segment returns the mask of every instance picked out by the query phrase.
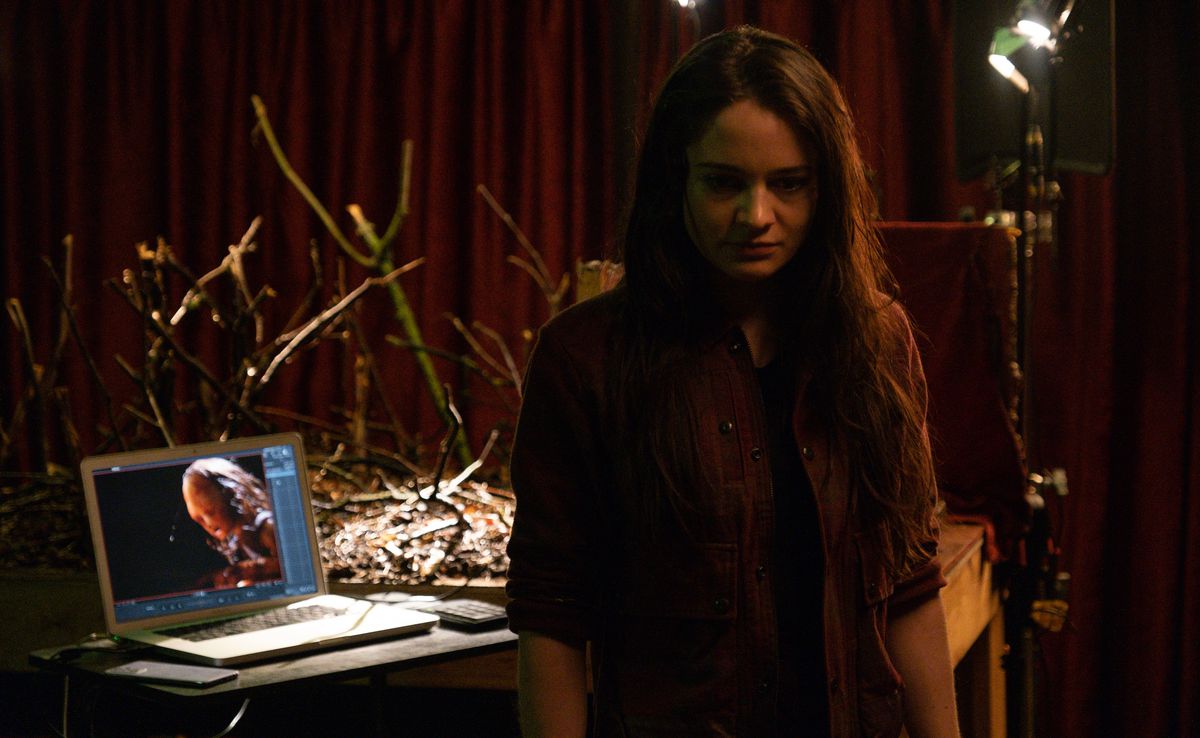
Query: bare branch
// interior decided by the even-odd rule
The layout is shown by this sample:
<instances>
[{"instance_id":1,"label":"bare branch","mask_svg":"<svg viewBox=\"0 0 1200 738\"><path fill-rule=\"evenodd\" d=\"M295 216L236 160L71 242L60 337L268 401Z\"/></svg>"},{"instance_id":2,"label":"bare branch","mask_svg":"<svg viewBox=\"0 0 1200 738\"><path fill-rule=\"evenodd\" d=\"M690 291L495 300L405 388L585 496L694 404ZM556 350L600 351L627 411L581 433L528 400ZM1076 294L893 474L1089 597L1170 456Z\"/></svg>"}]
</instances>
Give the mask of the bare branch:
<instances>
[{"instance_id":1,"label":"bare branch","mask_svg":"<svg viewBox=\"0 0 1200 738\"><path fill-rule=\"evenodd\" d=\"M552 279L540 253L536 250L508 212L501 207L484 184L479 184L476 189L483 197L487 203L497 214L513 233L522 247L530 256L536 267L534 271L542 276L535 278L539 284L550 284Z\"/></svg>"},{"instance_id":2,"label":"bare branch","mask_svg":"<svg viewBox=\"0 0 1200 738\"><path fill-rule=\"evenodd\" d=\"M228 402L259 429L269 433L270 428L250 407L233 394L232 390L217 379L202 362L191 354L178 343L158 316L152 314L145 316L145 325L156 333L162 341L166 342L177 355L226 401ZM134 305L134 298L125 292L117 291ZM124 361L119 359L124 366Z\"/></svg>"},{"instance_id":3,"label":"bare branch","mask_svg":"<svg viewBox=\"0 0 1200 738\"><path fill-rule=\"evenodd\" d=\"M345 208L356 224L356 232L368 243L374 255L378 256L380 239L375 232L373 224L366 219L360 206L356 204L350 204Z\"/></svg>"},{"instance_id":4,"label":"bare branch","mask_svg":"<svg viewBox=\"0 0 1200 738\"><path fill-rule=\"evenodd\" d=\"M255 328L254 345L260 345L263 341L263 316L256 308L256 300L262 297L264 291L260 291L258 297L253 296L245 274L243 255L247 252L254 250L255 245L252 239L261 222L261 217L256 217L248 230L237 245L229 248L230 269L237 291L245 302L246 307L243 314L248 314L253 317ZM270 287L264 287L263 290L269 291Z\"/></svg>"},{"instance_id":5,"label":"bare branch","mask_svg":"<svg viewBox=\"0 0 1200 738\"><path fill-rule=\"evenodd\" d=\"M471 349L496 371L502 374L506 373L506 368L488 352L459 318L451 315L450 318L454 327L462 336L467 342Z\"/></svg>"},{"instance_id":6,"label":"bare branch","mask_svg":"<svg viewBox=\"0 0 1200 738\"><path fill-rule=\"evenodd\" d=\"M520 397L522 380L521 372L517 365L502 336L497 332L479 321L475 321L473 324L474 329L484 333L494 342L501 353L508 371L508 375Z\"/></svg>"},{"instance_id":7,"label":"bare branch","mask_svg":"<svg viewBox=\"0 0 1200 738\"><path fill-rule=\"evenodd\" d=\"M120 368L125 371L130 378L135 383L141 385L141 374L136 370L119 354L114 354L114 359Z\"/></svg>"},{"instance_id":8,"label":"bare branch","mask_svg":"<svg viewBox=\"0 0 1200 738\"><path fill-rule=\"evenodd\" d=\"M58 289L59 300L65 321L84 360L94 385L101 395L106 414L113 430L114 435L122 450L128 450L128 445L119 431L114 412L112 396L102 378L97 365L79 330L78 322L70 302L71 289L70 270L66 270L65 277L60 278L49 259L43 259ZM64 240L64 244L67 248L66 264L70 264L73 241L69 235Z\"/></svg>"},{"instance_id":9,"label":"bare branch","mask_svg":"<svg viewBox=\"0 0 1200 738\"><path fill-rule=\"evenodd\" d=\"M550 295L553 291L553 287L546 277L539 272L536 267L520 257L515 255L510 255L506 257L506 261L511 264L517 266L527 273L535 282L543 294Z\"/></svg>"},{"instance_id":10,"label":"bare branch","mask_svg":"<svg viewBox=\"0 0 1200 738\"><path fill-rule=\"evenodd\" d=\"M400 228L409 213L409 204L411 184L411 171L413 152L413 140L405 139L402 143L401 179L396 207L391 220L383 235L379 240L380 250L388 248L397 235Z\"/></svg>"},{"instance_id":11,"label":"bare branch","mask_svg":"<svg viewBox=\"0 0 1200 738\"><path fill-rule=\"evenodd\" d=\"M175 443L167 421L163 413L152 387L149 383L143 385L144 394L154 415L155 423L168 447L174 447Z\"/></svg>"},{"instance_id":12,"label":"bare branch","mask_svg":"<svg viewBox=\"0 0 1200 738\"><path fill-rule=\"evenodd\" d=\"M9 298L6 303L7 308L10 318L22 339L23 356L26 371L31 383L35 385L39 384L41 371L37 364L31 332L20 301L16 298Z\"/></svg>"},{"instance_id":13,"label":"bare branch","mask_svg":"<svg viewBox=\"0 0 1200 738\"><path fill-rule=\"evenodd\" d=\"M217 266L199 278L194 280L188 271L181 266L171 255L167 255L168 262L193 282L192 286L185 294L179 307L169 321L172 326L177 325L187 312L194 307L198 299L202 298L211 305L216 305L204 295L204 287L214 279L227 272L232 272L236 286L250 299L241 260L244 253L256 249L252 240L262 222L261 215L254 219L238 244L230 246L227 254Z\"/></svg>"},{"instance_id":14,"label":"bare branch","mask_svg":"<svg viewBox=\"0 0 1200 738\"><path fill-rule=\"evenodd\" d=\"M45 408L47 403L45 387L43 383L44 368L37 363L33 345L32 334L19 299L11 298L6 302L10 317L22 338L22 344L25 367L35 406L33 410L35 421L45 422L46 418ZM42 464L50 462L50 446L48 437L42 432L39 447ZM17 425L23 420L29 411L24 402L20 402L14 414L12 432L16 432Z\"/></svg>"},{"instance_id":15,"label":"bare branch","mask_svg":"<svg viewBox=\"0 0 1200 738\"><path fill-rule=\"evenodd\" d=\"M391 344L406 350L423 353L449 361L478 375L494 386L502 381L487 371L485 367L472 360L470 357L425 345L420 345L390 334L384 338Z\"/></svg>"},{"instance_id":16,"label":"bare branch","mask_svg":"<svg viewBox=\"0 0 1200 738\"><path fill-rule=\"evenodd\" d=\"M293 313L285 324L285 330L289 331L302 322L303 316L307 314L316 302L324 284L324 273L320 258L320 250L315 240L309 242L309 260L313 270L313 277L309 287L304 296Z\"/></svg>"},{"instance_id":17,"label":"bare branch","mask_svg":"<svg viewBox=\"0 0 1200 738\"><path fill-rule=\"evenodd\" d=\"M387 284L402 274L424 263L423 257L410 262L382 277L368 278L358 287L333 306L329 308L313 319L291 339L289 343L275 356L263 373L259 385L266 385L273 376L275 371L302 345L335 319L365 293L372 286Z\"/></svg>"},{"instance_id":18,"label":"bare branch","mask_svg":"<svg viewBox=\"0 0 1200 738\"><path fill-rule=\"evenodd\" d=\"M134 406L126 402L123 406L124 410L148 426L157 428L158 426L154 418L150 417Z\"/></svg>"},{"instance_id":19,"label":"bare branch","mask_svg":"<svg viewBox=\"0 0 1200 738\"><path fill-rule=\"evenodd\" d=\"M439 487L449 458L455 446L455 441L462 424L462 418L455 404L451 387L447 384L443 388L446 401L446 414L451 420L441 447L441 451L433 477L433 485L435 490ZM422 498L428 498L423 493Z\"/></svg>"},{"instance_id":20,"label":"bare branch","mask_svg":"<svg viewBox=\"0 0 1200 738\"><path fill-rule=\"evenodd\" d=\"M404 445L408 442L407 433L404 429L389 394L384 389L384 380L379 369L379 365L374 352L370 346L359 322L353 313L347 313L347 320L349 327L358 347L359 354L364 357L374 385L377 389L376 393L382 405L389 424L389 431L398 447Z\"/></svg>"}]
</instances>

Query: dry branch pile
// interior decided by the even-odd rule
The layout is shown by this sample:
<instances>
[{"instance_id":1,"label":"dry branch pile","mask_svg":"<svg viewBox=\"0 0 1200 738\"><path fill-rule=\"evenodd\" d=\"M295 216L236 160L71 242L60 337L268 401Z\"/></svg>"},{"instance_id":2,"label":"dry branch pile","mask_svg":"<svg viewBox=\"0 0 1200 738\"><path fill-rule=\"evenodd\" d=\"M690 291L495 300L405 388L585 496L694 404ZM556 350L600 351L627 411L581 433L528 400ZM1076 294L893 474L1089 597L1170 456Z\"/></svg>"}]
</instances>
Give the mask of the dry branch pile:
<instances>
[{"instance_id":1,"label":"dry branch pile","mask_svg":"<svg viewBox=\"0 0 1200 738\"><path fill-rule=\"evenodd\" d=\"M424 498L412 477L397 484L379 479L383 491L365 492L342 479L318 472L314 485L314 503L323 564L329 578L349 582L410 585L419 584L454 585L467 583L500 583L507 572L506 547L514 506L510 492L472 481Z\"/></svg>"},{"instance_id":2,"label":"dry branch pile","mask_svg":"<svg viewBox=\"0 0 1200 738\"><path fill-rule=\"evenodd\" d=\"M330 579L381 584L453 584L502 580L507 569L505 550L515 505L511 492L478 480L504 478L504 441L495 430L478 459L471 454L450 387L439 380L432 358L453 361L490 385L509 414L504 427L513 427L520 402L521 371L534 331L524 331L517 351L486 325L448 316L469 349L463 356L426 345L398 277L422 261L396 266L393 245L408 213L412 145L405 141L396 206L382 234L353 203L346 208L356 227L349 238L291 166L277 140L262 101L255 97L256 133L265 140L282 172L311 206L337 244L341 257L336 284L326 283L314 245L310 252L314 278L277 337L266 336L265 311L281 297L271 286L251 287L244 264L256 251L257 219L215 268L199 274L188 269L165 241L137 245L137 264L107 285L133 310L144 326L144 352L137 362L115 357L134 389L133 398L121 403L106 386L81 334L72 304L70 236L59 268L45 260L60 297L58 334L49 356L40 356L18 300L5 304L22 342L27 385L0 419L0 566L88 569L91 557L77 468L84 453L57 370L73 343L106 405L106 416L97 427L102 442L87 454L178 443L179 427L197 428L201 438L229 438L291 428L304 434L312 469L315 511L323 561ZM374 337L409 352L447 426L437 459L426 458L422 443L404 428L382 386L376 353L358 319L360 297L372 289L386 291L400 334ZM326 341L335 341L354 357L354 399L329 422L265 404L266 389L292 359ZM482 184L478 193L510 229L525 254L507 259L533 279L546 299L550 317L561 310L571 279L553 279L541 255ZM215 366L190 348L188 326L218 331L226 362ZM577 276L579 290L600 291L620 277L590 263ZM372 274L351 290L344 282L346 259ZM28 460L18 464L17 438L30 439ZM480 471L488 458L501 469Z\"/></svg>"},{"instance_id":3,"label":"dry branch pile","mask_svg":"<svg viewBox=\"0 0 1200 738\"><path fill-rule=\"evenodd\" d=\"M90 567L92 558L82 494L76 480L60 475L33 475L15 486L0 485L0 565L17 569L84 570Z\"/></svg>"}]
</instances>

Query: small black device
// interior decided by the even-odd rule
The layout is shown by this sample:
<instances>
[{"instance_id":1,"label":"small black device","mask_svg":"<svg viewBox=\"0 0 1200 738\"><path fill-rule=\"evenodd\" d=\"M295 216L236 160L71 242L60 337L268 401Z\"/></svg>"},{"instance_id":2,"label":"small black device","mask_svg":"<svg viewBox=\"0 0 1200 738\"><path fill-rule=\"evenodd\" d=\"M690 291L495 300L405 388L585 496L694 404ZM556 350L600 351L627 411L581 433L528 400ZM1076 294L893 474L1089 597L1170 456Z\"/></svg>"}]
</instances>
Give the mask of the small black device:
<instances>
[{"instance_id":1,"label":"small black device","mask_svg":"<svg viewBox=\"0 0 1200 738\"><path fill-rule=\"evenodd\" d=\"M114 677L129 678L149 682L164 683L197 687L207 687L234 679L238 676L238 672L232 669L146 660L139 660L106 669L105 673Z\"/></svg>"},{"instance_id":2,"label":"small black device","mask_svg":"<svg viewBox=\"0 0 1200 738\"><path fill-rule=\"evenodd\" d=\"M419 609L438 615L445 626L454 629L475 632L490 630L502 627L508 622L504 606L475 599L454 599L440 601Z\"/></svg>"}]
</instances>

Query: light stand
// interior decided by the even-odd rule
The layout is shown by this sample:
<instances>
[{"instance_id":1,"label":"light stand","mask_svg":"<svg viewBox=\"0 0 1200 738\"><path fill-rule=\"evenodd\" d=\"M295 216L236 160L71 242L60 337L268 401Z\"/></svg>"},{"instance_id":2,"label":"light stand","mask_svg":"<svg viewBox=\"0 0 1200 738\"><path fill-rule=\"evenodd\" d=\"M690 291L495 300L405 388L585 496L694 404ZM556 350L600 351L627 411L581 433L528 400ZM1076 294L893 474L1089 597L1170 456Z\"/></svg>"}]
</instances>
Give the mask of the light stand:
<instances>
[{"instance_id":1,"label":"light stand","mask_svg":"<svg viewBox=\"0 0 1200 738\"><path fill-rule=\"evenodd\" d=\"M1069 2L1055 14L1047 4L1023 0L1017 7L1012 24L996 29L989 53L989 62L1022 93L1022 119L1023 137L1020 160L1019 235L1017 253L1017 294L1018 354L1022 375L1020 409L1020 425L1027 470L1040 469L1034 396L1036 374L1032 347L1035 310L1035 256L1044 248L1057 248L1057 207L1061 194L1052 169L1055 137L1055 68L1059 60L1058 40L1074 3ZM1059 497L1067 495L1066 472L1059 468L1049 471L1028 473L1025 498L1029 507L1029 525L1024 535L1022 557L1016 562L1005 603L1005 626L1009 652L1004 661L1008 685L1009 736L1031 738L1037 735L1038 711L1037 693L1038 629L1061 630L1066 613L1066 586L1070 576L1057 572L1058 554L1043 493L1052 490Z\"/></svg>"}]
</instances>

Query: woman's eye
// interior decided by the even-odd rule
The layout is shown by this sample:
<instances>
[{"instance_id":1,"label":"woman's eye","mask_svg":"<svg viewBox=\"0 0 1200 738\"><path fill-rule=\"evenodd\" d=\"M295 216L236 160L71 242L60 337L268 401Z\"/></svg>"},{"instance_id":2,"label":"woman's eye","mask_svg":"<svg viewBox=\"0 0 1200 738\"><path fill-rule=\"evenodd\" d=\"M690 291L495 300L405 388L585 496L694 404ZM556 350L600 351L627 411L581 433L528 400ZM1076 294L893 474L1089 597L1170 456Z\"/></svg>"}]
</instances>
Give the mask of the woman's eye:
<instances>
[{"instance_id":1,"label":"woman's eye","mask_svg":"<svg viewBox=\"0 0 1200 738\"><path fill-rule=\"evenodd\" d=\"M742 182L736 177L728 175L718 174L709 174L703 176L701 180L705 187L712 192L725 194L737 192L743 187Z\"/></svg>"},{"instance_id":2,"label":"woman's eye","mask_svg":"<svg viewBox=\"0 0 1200 738\"><path fill-rule=\"evenodd\" d=\"M804 190L810 185L811 181L810 177L797 176L792 177L784 177L776 180L771 184L776 190L787 193L796 193Z\"/></svg>"}]
</instances>

